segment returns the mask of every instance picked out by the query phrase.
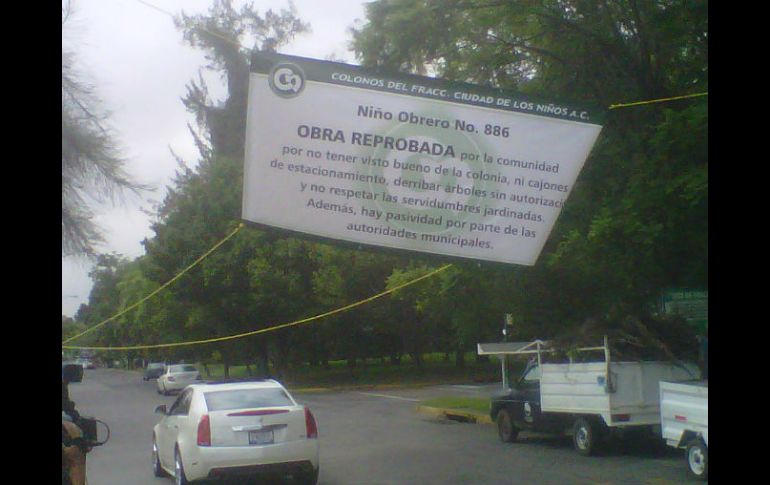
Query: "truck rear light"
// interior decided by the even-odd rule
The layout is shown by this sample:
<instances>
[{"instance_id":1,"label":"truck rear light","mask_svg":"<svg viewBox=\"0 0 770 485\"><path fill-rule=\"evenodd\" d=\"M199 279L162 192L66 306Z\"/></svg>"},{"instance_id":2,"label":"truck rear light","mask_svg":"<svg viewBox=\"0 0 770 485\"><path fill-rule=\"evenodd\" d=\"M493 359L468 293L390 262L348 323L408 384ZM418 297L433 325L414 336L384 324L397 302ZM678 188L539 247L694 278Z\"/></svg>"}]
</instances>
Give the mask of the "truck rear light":
<instances>
[{"instance_id":1,"label":"truck rear light","mask_svg":"<svg viewBox=\"0 0 770 485\"><path fill-rule=\"evenodd\" d=\"M622 422L626 422L630 421L630 414L613 414L612 417L613 421Z\"/></svg>"},{"instance_id":2,"label":"truck rear light","mask_svg":"<svg viewBox=\"0 0 770 485\"><path fill-rule=\"evenodd\" d=\"M318 436L318 431L315 419L311 412L309 408L305 407L305 412L306 434L308 439L317 438Z\"/></svg>"},{"instance_id":3,"label":"truck rear light","mask_svg":"<svg viewBox=\"0 0 770 485\"><path fill-rule=\"evenodd\" d=\"M169 376L168 379L168 381L173 382L175 382L175 378L171 376Z\"/></svg>"},{"instance_id":4,"label":"truck rear light","mask_svg":"<svg viewBox=\"0 0 770 485\"><path fill-rule=\"evenodd\" d=\"M197 434L197 446L211 446L211 435L210 422L208 414L202 416L198 425Z\"/></svg>"},{"instance_id":5,"label":"truck rear light","mask_svg":"<svg viewBox=\"0 0 770 485\"><path fill-rule=\"evenodd\" d=\"M687 422L687 416L675 415L675 420L681 422Z\"/></svg>"}]
</instances>

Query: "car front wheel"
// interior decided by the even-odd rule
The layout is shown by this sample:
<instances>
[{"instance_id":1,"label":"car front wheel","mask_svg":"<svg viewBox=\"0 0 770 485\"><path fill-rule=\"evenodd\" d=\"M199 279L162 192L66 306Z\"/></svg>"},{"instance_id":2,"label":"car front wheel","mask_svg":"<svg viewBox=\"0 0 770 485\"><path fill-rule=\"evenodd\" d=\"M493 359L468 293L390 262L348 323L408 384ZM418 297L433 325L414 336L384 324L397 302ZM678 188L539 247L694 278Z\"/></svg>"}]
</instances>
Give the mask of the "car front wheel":
<instances>
[{"instance_id":1,"label":"car front wheel","mask_svg":"<svg viewBox=\"0 0 770 485\"><path fill-rule=\"evenodd\" d=\"M158 450L156 441L157 440L153 439L152 452L153 470L155 477L164 477L166 474L162 467L160 463Z\"/></svg>"},{"instance_id":2,"label":"car front wheel","mask_svg":"<svg viewBox=\"0 0 770 485\"><path fill-rule=\"evenodd\" d=\"M175 481L176 485L188 485L189 483L185 475L182 460L178 448L175 452Z\"/></svg>"}]
</instances>

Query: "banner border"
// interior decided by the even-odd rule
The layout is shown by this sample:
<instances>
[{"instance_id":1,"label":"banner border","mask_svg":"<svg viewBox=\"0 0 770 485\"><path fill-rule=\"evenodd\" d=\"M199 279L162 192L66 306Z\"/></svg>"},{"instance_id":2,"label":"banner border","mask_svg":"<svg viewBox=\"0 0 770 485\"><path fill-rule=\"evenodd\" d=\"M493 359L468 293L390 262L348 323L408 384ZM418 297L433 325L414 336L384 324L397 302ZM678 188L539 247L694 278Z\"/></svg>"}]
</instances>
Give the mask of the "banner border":
<instances>
[{"instance_id":1,"label":"banner border","mask_svg":"<svg viewBox=\"0 0 770 485\"><path fill-rule=\"evenodd\" d=\"M607 110L586 103L564 102L527 95L516 91L483 86L475 84L417 75L392 72L337 62L262 51L252 51L250 72L268 75L276 64L287 62L298 64L307 76L307 80L329 84L352 87L379 92L403 95L457 104L489 108L504 112L513 112L566 120L584 124L602 126ZM429 88L472 94L487 98L491 96L500 99L505 98L514 102L528 103L532 108L498 105L468 100L461 100L400 90L377 85L369 85L336 81L331 78L334 73L351 74L357 76L370 76L372 80L389 81L423 86ZM535 106L559 111L588 113L586 119L553 112L538 111Z\"/></svg>"}]
</instances>

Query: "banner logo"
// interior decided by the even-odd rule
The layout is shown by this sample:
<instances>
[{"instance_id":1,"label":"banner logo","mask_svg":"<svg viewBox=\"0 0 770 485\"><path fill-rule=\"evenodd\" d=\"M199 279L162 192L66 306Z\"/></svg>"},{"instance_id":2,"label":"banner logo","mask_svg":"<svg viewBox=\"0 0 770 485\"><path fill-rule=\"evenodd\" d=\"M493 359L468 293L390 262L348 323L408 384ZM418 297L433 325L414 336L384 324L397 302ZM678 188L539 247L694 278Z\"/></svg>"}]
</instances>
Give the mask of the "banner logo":
<instances>
[{"instance_id":1,"label":"banner logo","mask_svg":"<svg viewBox=\"0 0 770 485\"><path fill-rule=\"evenodd\" d=\"M301 68L295 64L291 63L280 63L273 68L268 78L270 87L275 94L284 98L292 98L298 96L305 86L305 75Z\"/></svg>"}]
</instances>

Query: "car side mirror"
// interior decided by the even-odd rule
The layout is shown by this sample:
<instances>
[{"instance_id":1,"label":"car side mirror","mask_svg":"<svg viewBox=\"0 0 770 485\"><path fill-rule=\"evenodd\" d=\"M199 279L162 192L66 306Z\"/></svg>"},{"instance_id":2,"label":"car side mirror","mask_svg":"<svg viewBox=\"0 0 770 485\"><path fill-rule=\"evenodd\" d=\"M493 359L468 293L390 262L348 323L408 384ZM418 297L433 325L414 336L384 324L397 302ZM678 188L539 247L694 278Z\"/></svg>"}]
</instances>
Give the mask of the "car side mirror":
<instances>
[{"instance_id":1,"label":"car side mirror","mask_svg":"<svg viewBox=\"0 0 770 485\"><path fill-rule=\"evenodd\" d=\"M154 412L158 414L161 414L166 415L167 413L167 408L165 404L161 405L159 405L156 407Z\"/></svg>"}]
</instances>

